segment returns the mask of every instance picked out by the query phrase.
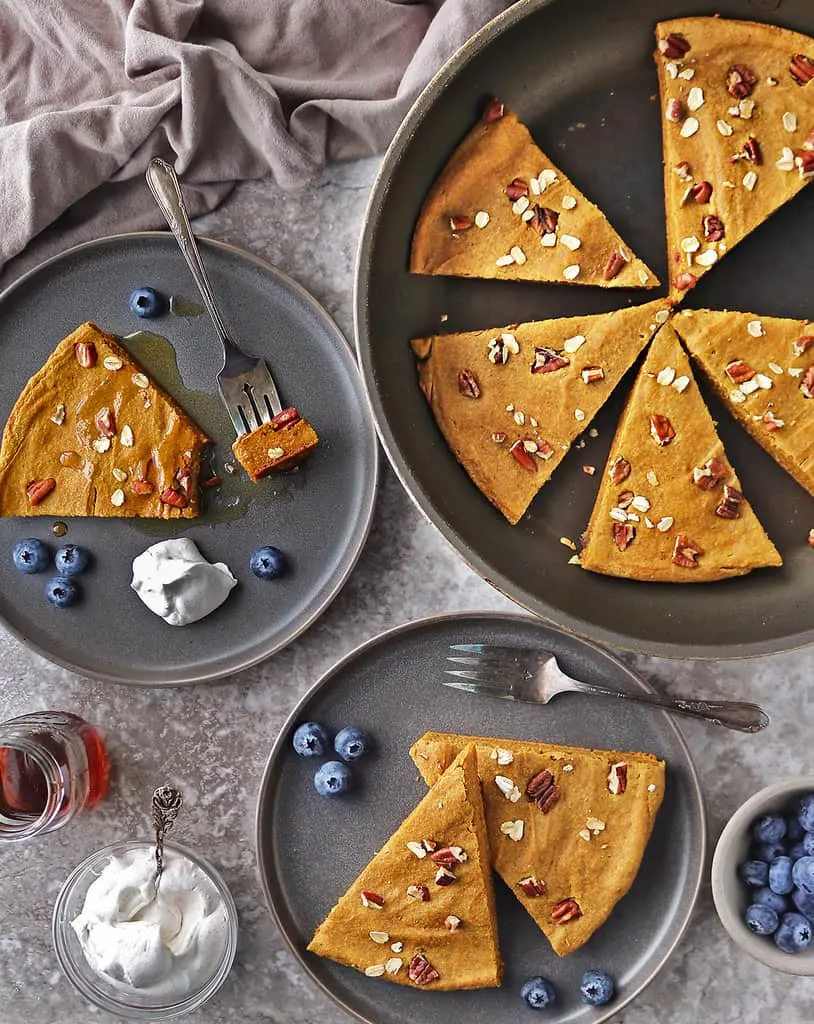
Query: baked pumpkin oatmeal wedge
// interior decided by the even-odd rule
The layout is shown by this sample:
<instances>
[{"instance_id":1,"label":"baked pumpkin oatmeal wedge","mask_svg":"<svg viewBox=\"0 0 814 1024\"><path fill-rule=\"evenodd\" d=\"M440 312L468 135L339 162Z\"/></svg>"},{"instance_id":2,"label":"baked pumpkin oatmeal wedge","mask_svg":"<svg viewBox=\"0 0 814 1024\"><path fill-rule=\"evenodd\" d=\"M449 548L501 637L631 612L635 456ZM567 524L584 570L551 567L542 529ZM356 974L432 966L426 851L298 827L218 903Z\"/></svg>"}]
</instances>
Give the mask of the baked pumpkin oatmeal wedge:
<instances>
[{"instance_id":1,"label":"baked pumpkin oatmeal wedge","mask_svg":"<svg viewBox=\"0 0 814 1024\"><path fill-rule=\"evenodd\" d=\"M675 327L691 354L731 413L763 448L809 493L814 494L814 322L773 317L763 317L750 313L707 310L687 310L674 320Z\"/></svg>"},{"instance_id":2,"label":"baked pumpkin oatmeal wedge","mask_svg":"<svg viewBox=\"0 0 814 1024\"><path fill-rule=\"evenodd\" d=\"M772 25L713 17L674 19L657 24L655 58L659 77L663 125L664 182L669 266L673 296L679 297L731 249L806 185L814 174L814 38Z\"/></svg>"},{"instance_id":3,"label":"baked pumpkin oatmeal wedge","mask_svg":"<svg viewBox=\"0 0 814 1024\"><path fill-rule=\"evenodd\" d=\"M586 570L643 581L706 582L744 574L761 567L782 565L782 560L742 492L741 484L724 450L710 414L694 380L690 364L672 324L665 325L654 339L623 411L590 520L580 560Z\"/></svg>"},{"instance_id":4,"label":"baked pumpkin oatmeal wedge","mask_svg":"<svg viewBox=\"0 0 814 1024\"><path fill-rule=\"evenodd\" d=\"M657 329L670 316L667 300L661 300L604 314L533 322L492 330L437 335L412 341L412 348L419 360L419 383L450 449L479 489L512 524L517 523L540 488L547 482L578 436L589 427L592 420Z\"/></svg>"},{"instance_id":5,"label":"baked pumpkin oatmeal wedge","mask_svg":"<svg viewBox=\"0 0 814 1024\"><path fill-rule=\"evenodd\" d=\"M199 514L199 482L201 459L208 437L167 393L157 386L116 339L88 321L60 342L43 366L27 382L15 404L4 429L0 451L0 516L72 516L177 518L192 518Z\"/></svg>"},{"instance_id":6,"label":"baked pumpkin oatmeal wedge","mask_svg":"<svg viewBox=\"0 0 814 1024\"><path fill-rule=\"evenodd\" d=\"M598 750L524 741L428 732L409 751L425 782L432 787L466 746L475 743L493 866L548 939L555 952L563 957L584 945L609 916L619 899L628 891L637 874L665 791L665 763L650 754Z\"/></svg>"},{"instance_id":7,"label":"baked pumpkin oatmeal wedge","mask_svg":"<svg viewBox=\"0 0 814 1024\"><path fill-rule=\"evenodd\" d=\"M433 787L343 895L317 930L307 949L371 976L425 990L454 990L500 986L503 965L499 954L489 845L474 746L463 744Z\"/></svg>"},{"instance_id":8,"label":"baked pumpkin oatmeal wedge","mask_svg":"<svg viewBox=\"0 0 814 1024\"><path fill-rule=\"evenodd\" d=\"M413 273L570 283L603 287L656 287L660 282L648 267L635 256L600 210L590 202L535 143L525 125L497 99L487 105L481 119L455 150L424 201L413 237L410 268Z\"/></svg>"}]
</instances>

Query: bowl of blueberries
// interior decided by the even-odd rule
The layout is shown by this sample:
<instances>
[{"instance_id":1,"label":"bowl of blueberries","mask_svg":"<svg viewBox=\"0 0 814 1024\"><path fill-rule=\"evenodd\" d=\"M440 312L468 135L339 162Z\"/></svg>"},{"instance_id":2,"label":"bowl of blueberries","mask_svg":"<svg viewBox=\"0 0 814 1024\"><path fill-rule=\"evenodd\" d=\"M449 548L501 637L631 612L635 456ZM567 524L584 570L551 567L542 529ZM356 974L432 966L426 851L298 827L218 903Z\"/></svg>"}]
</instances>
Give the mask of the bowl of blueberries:
<instances>
[{"instance_id":1,"label":"bowl of blueberries","mask_svg":"<svg viewBox=\"0 0 814 1024\"><path fill-rule=\"evenodd\" d=\"M713 900L720 920L729 934L740 947L767 966L795 975L814 976L814 781L813 775L783 780L767 787L751 797L736 811L723 830L714 853L711 876Z\"/></svg>"}]
</instances>

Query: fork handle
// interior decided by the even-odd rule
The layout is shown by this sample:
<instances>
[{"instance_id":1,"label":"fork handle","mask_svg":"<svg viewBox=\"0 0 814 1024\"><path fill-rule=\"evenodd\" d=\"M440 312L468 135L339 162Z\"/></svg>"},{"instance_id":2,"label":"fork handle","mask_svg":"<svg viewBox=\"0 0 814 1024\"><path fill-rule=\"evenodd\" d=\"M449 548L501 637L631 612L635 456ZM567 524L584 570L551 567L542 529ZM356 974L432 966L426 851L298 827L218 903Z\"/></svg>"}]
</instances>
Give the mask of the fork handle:
<instances>
[{"instance_id":1,"label":"fork handle","mask_svg":"<svg viewBox=\"0 0 814 1024\"><path fill-rule=\"evenodd\" d=\"M245 355L232 339L219 311L189 220L177 176L172 166L161 158L156 157L150 160L146 174L147 183L179 246L200 293L205 306L225 350L233 349L245 360Z\"/></svg>"},{"instance_id":2,"label":"fork handle","mask_svg":"<svg viewBox=\"0 0 814 1024\"><path fill-rule=\"evenodd\" d=\"M756 733L767 727L770 721L768 715L755 703L736 701L720 701L661 696L653 694L625 692L588 683L578 682L579 692L616 697L663 708L692 717L702 719L718 725L748 733Z\"/></svg>"}]
</instances>

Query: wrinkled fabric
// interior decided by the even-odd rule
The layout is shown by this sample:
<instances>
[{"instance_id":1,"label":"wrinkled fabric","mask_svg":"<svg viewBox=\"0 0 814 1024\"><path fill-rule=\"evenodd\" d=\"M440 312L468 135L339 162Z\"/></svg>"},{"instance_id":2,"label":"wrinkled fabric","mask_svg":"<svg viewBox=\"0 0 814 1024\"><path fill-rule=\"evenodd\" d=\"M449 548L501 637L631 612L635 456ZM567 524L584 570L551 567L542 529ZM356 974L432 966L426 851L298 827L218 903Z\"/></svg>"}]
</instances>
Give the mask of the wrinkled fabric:
<instances>
[{"instance_id":1,"label":"wrinkled fabric","mask_svg":"<svg viewBox=\"0 0 814 1024\"><path fill-rule=\"evenodd\" d=\"M0 268L48 227L47 237L25 254L28 258L113 232L164 226L142 177L151 157L158 155L172 161L183 181L192 216L212 210L238 181L271 175L286 189L315 180L327 162L381 152L419 92L446 59L479 27L506 7L511 0L437 0L409 5L383 0L0 0L0 201L4 221L0 237Z\"/></svg>"}]
</instances>

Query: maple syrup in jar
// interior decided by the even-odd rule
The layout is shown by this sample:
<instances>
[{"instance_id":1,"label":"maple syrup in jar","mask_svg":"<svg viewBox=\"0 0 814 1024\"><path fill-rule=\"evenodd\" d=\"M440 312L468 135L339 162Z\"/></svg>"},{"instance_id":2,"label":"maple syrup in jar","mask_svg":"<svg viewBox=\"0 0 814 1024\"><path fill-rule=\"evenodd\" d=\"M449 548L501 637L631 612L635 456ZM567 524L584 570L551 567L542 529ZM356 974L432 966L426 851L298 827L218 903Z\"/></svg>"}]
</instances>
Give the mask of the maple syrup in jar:
<instances>
[{"instance_id":1,"label":"maple syrup in jar","mask_svg":"<svg viewBox=\"0 0 814 1024\"><path fill-rule=\"evenodd\" d=\"M99 802L109 789L110 767L106 745L97 729L78 716L67 712L44 711L26 715L0 723L0 842L20 841L60 828L81 810Z\"/></svg>"}]
</instances>

